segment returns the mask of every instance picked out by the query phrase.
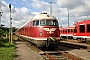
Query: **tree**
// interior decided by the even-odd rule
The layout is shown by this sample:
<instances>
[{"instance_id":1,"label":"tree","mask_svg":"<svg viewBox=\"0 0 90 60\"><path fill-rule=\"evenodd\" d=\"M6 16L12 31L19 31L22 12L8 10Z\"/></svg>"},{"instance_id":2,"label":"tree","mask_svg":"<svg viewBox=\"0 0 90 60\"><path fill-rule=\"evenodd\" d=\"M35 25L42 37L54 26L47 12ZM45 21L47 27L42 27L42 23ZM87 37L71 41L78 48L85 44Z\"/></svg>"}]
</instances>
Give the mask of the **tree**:
<instances>
[{"instance_id":1,"label":"tree","mask_svg":"<svg viewBox=\"0 0 90 60\"><path fill-rule=\"evenodd\" d=\"M18 29L16 27L12 27L12 31L14 32Z\"/></svg>"}]
</instances>

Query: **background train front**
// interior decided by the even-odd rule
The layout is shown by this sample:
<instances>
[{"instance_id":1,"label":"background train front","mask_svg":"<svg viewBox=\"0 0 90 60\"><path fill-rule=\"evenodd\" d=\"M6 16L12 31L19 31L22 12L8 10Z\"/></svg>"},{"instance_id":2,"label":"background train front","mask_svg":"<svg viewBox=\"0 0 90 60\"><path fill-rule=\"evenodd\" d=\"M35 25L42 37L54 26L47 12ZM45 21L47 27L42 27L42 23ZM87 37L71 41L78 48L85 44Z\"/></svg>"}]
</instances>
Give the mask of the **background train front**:
<instances>
[{"instance_id":1,"label":"background train front","mask_svg":"<svg viewBox=\"0 0 90 60\"><path fill-rule=\"evenodd\" d=\"M16 31L16 34L20 36L21 37L23 37L37 45L37 47L43 47L48 46L46 47L53 46L51 47L58 46L58 43L60 39L60 33L59 29L58 22L55 17L54 17L50 15L44 14L40 14L40 15L35 17L30 21L27 23L22 27Z\"/></svg>"},{"instance_id":2,"label":"background train front","mask_svg":"<svg viewBox=\"0 0 90 60\"><path fill-rule=\"evenodd\" d=\"M83 20L85 21L81 21L77 23L74 30L75 30L73 36L74 38L81 39L89 39L90 41L90 20Z\"/></svg>"}]
</instances>

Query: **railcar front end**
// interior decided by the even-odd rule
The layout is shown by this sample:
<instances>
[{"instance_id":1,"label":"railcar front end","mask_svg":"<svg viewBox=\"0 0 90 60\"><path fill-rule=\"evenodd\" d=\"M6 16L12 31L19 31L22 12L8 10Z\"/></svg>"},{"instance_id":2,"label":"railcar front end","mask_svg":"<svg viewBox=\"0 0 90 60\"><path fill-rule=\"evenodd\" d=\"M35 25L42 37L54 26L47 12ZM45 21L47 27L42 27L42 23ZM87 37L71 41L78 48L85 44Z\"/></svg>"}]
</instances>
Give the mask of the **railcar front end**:
<instances>
[{"instance_id":1,"label":"railcar front end","mask_svg":"<svg viewBox=\"0 0 90 60\"><path fill-rule=\"evenodd\" d=\"M52 46L53 47L57 45L57 47L60 39L60 33L59 29L58 22L57 20L49 19L43 19L41 20L35 20L34 23L35 24L32 28L33 33L32 37L33 36L32 40L33 38L32 42L33 40L35 44L37 44L38 47L46 46L47 47L51 47Z\"/></svg>"}]
</instances>

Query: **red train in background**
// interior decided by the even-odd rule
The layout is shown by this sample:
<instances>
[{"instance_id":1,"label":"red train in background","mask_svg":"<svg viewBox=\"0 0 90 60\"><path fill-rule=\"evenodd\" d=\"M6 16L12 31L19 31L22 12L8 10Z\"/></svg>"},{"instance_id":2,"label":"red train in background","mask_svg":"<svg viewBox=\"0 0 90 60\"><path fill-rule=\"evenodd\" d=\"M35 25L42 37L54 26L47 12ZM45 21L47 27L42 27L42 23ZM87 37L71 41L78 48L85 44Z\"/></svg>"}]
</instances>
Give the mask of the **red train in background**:
<instances>
[{"instance_id":1,"label":"red train in background","mask_svg":"<svg viewBox=\"0 0 90 60\"><path fill-rule=\"evenodd\" d=\"M59 25L57 19L53 16L46 13L42 13L38 15L37 15L34 17L28 22L23 26L16 31L15 34L23 38L25 38L29 41L30 41L36 45L38 47L57 47L60 39L60 34Z\"/></svg>"},{"instance_id":2,"label":"red train in background","mask_svg":"<svg viewBox=\"0 0 90 60\"><path fill-rule=\"evenodd\" d=\"M74 30L74 32L73 37L76 38L80 38L89 39L90 37L90 20L83 20L85 21L78 22L75 27Z\"/></svg>"},{"instance_id":3,"label":"red train in background","mask_svg":"<svg viewBox=\"0 0 90 60\"><path fill-rule=\"evenodd\" d=\"M73 38L74 28L76 26L69 26L71 27L60 28L60 37L64 38L69 37L69 38Z\"/></svg>"},{"instance_id":4,"label":"red train in background","mask_svg":"<svg viewBox=\"0 0 90 60\"><path fill-rule=\"evenodd\" d=\"M60 36L63 37L61 36L68 37L72 36L74 38L72 39L77 39L90 40L90 20L82 20L84 21L77 22L75 26L71 27L60 28Z\"/></svg>"}]
</instances>

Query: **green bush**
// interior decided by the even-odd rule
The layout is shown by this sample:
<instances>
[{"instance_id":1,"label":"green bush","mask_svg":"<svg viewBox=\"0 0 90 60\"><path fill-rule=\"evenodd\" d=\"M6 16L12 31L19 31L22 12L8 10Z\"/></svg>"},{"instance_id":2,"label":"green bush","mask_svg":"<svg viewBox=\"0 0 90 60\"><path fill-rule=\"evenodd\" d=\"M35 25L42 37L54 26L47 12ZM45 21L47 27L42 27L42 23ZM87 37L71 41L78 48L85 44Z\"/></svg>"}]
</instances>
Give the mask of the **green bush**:
<instances>
[{"instance_id":1,"label":"green bush","mask_svg":"<svg viewBox=\"0 0 90 60\"><path fill-rule=\"evenodd\" d=\"M3 40L0 36L0 47L4 45Z\"/></svg>"},{"instance_id":2,"label":"green bush","mask_svg":"<svg viewBox=\"0 0 90 60\"><path fill-rule=\"evenodd\" d=\"M0 48L0 60L15 60L16 56L15 55L16 49L15 48L15 44L13 42L12 46L9 42L9 38L4 38L0 40L1 47ZM2 43L2 44L1 45L1 43Z\"/></svg>"}]
</instances>

